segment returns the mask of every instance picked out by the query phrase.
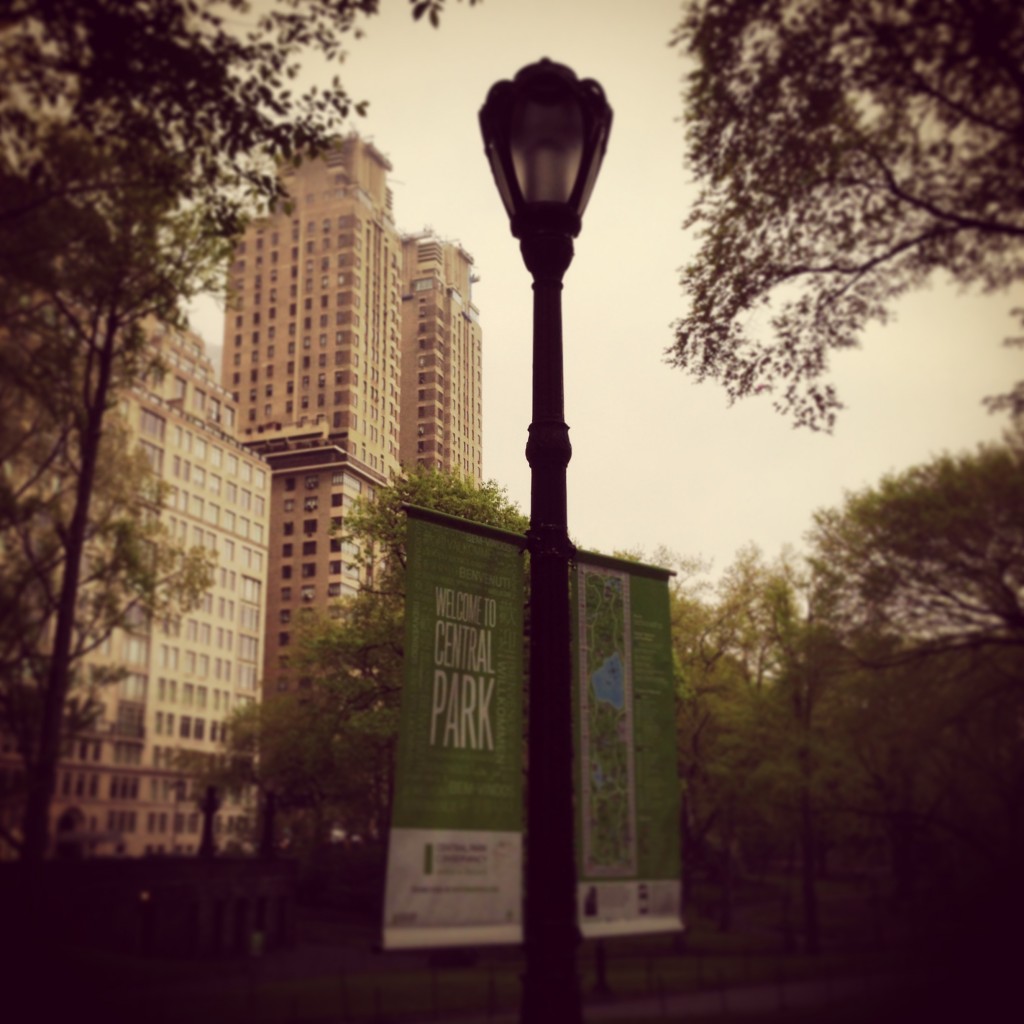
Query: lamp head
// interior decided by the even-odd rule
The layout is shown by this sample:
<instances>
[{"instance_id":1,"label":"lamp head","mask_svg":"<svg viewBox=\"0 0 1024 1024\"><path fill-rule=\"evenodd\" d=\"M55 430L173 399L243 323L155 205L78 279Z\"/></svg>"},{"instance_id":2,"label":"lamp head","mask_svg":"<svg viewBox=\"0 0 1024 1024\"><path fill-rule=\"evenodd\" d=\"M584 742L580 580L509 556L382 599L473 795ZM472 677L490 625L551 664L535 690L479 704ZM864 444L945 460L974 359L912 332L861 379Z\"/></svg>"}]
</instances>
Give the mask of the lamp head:
<instances>
[{"instance_id":1,"label":"lamp head","mask_svg":"<svg viewBox=\"0 0 1024 1024\"><path fill-rule=\"evenodd\" d=\"M521 69L511 81L503 80L493 86L479 115L486 153L516 238L533 233L556 233L576 237L605 152L613 113L598 82L578 79L570 68L546 59Z\"/></svg>"}]
</instances>

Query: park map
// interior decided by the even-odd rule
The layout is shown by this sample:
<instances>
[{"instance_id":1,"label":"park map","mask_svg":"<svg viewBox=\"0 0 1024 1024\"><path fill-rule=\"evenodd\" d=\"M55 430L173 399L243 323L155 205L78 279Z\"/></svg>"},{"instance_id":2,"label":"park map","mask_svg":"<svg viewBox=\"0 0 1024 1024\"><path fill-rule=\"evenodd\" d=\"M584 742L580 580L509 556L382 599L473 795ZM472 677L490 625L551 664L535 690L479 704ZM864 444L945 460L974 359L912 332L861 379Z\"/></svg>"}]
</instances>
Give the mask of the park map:
<instances>
[{"instance_id":1,"label":"park map","mask_svg":"<svg viewBox=\"0 0 1024 1024\"><path fill-rule=\"evenodd\" d=\"M589 877L627 877L636 875L637 859L633 732L633 696L629 602L629 577L622 572L588 567L580 567L579 593L580 611L580 705L583 874Z\"/></svg>"}]
</instances>

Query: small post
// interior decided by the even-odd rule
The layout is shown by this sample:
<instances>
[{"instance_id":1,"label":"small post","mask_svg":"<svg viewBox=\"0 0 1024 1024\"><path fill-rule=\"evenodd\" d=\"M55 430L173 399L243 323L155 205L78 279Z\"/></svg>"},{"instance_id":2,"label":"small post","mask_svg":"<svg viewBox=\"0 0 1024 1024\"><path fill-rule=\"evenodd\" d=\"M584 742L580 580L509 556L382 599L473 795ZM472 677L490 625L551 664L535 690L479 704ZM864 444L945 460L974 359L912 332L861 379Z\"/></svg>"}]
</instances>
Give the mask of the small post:
<instances>
[{"instance_id":1,"label":"small post","mask_svg":"<svg viewBox=\"0 0 1024 1024\"><path fill-rule=\"evenodd\" d=\"M216 854L216 850L214 838L214 817L220 806L220 800L215 786L209 785L206 789L203 801L200 806L203 817L202 833L198 853L200 859L212 859Z\"/></svg>"},{"instance_id":2,"label":"small post","mask_svg":"<svg viewBox=\"0 0 1024 1024\"><path fill-rule=\"evenodd\" d=\"M598 939L595 945L595 971L596 977L594 990L596 994L605 997L612 995L607 980L606 949L604 939Z\"/></svg>"},{"instance_id":3,"label":"small post","mask_svg":"<svg viewBox=\"0 0 1024 1024\"><path fill-rule=\"evenodd\" d=\"M267 790L264 795L263 806L262 825L260 833L259 856L263 859L271 859L274 855L274 829L276 809L276 794L271 790Z\"/></svg>"}]
</instances>

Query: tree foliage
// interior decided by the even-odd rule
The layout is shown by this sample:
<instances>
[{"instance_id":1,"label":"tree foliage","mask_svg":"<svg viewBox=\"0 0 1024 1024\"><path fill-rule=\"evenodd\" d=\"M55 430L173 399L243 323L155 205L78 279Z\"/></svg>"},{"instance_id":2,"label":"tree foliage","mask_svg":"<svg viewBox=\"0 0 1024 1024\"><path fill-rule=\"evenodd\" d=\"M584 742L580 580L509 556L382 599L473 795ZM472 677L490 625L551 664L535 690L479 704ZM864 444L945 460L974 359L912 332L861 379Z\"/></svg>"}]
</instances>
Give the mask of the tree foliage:
<instances>
[{"instance_id":1,"label":"tree foliage","mask_svg":"<svg viewBox=\"0 0 1024 1024\"><path fill-rule=\"evenodd\" d=\"M269 702L263 710L246 709L229 732L229 761L244 769L237 781L253 781L277 794L281 808L295 812L293 823L309 818L309 834L323 840L325 827L332 823L364 839L381 840L389 824L403 663L406 505L414 505L514 532L525 532L527 521L499 485L419 468L355 504L343 521L343 539L353 561L363 569L359 594L339 601L332 616L303 615L293 640L290 666L298 691ZM244 776L254 762L257 775Z\"/></svg>"},{"instance_id":2,"label":"tree foliage","mask_svg":"<svg viewBox=\"0 0 1024 1024\"><path fill-rule=\"evenodd\" d=\"M275 164L324 147L354 109L361 114L367 102L352 100L337 76L298 95L292 90L305 58L314 52L335 67L343 58L343 39L358 35L360 22L378 11L379 0L193 0L89 0L17 0L4 6L0 61L6 71L0 87L0 147L4 185L11 179L30 181L50 195L66 191L67 184L48 164L45 153L53 138L74 125L120 154L139 146L148 156L148 166L131 170L185 198L203 203L227 231L238 229L238 219L254 196L268 203L283 198ZM102 189L113 180L126 181L128 171L115 160L89 187ZM427 10L436 25L445 0L411 1L416 18Z\"/></svg>"},{"instance_id":3,"label":"tree foliage","mask_svg":"<svg viewBox=\"0 0 1024 1024\"><path fill-rule=\"evenodd\" d=\"M52 434L34 433L35 445L21 448L5 461L6 472L0 490L4 507L0 528L0 731L12 739L24 767L23 822L18 834L6 830L2 838L27 857L33 853L32 842L44 843L43 829L60 745L94 723L103 710L107 689L125 676L124 667L95 657L116 630L146 635L152 619L179 615L191 609L213 581L209 554L202 548L188 549L176 542L160 518L165 489L141 451L133 448L124 423L117 421L104 430L99 447L85 528L81 535L72 527L80 506L74 462L78 454L72 438L54 446ZM75 551L80 552L76 588L72 591L66 585Z\"/></svg>"},{"instance_id":4,"label":"tree foliage","mask_svg":"<svg viewBox=\"0 0 1024 1024\"><path fill-rule=\"evenodd\" d=\"M403 507L413 505L511 532L525 534L529 521L508 497L504 487L492 480L476 483L470 478L421 467L417 467L387 487L379 489L371 500L358 502L344 520L344 535L357 549L356 563L361 566L368 581L364 592L400 598L404 597L406 515Z\"/></svg>"},{"instance_id":5,"label":"tree foliage","mask_svg":"<svg viewBox=\"0 0 1024 1024\"><path fill-rule=\"evenodd\" d=\"M43 856L65 711L72 685L84 595L99 592L84 586L98 562L95 497L110 409L150 366L143 325L150 316L165 324L181 324L183 306L196 291L213 291L225 241L255 204L283 200L276 165L326 147L353 105L338 81L293 97L290 84L310 51L338 62L342 38L377 9L377 0L269 0L252 9L244 0L91 0L13 0L0 15L0 317L2 402L14 415L4 424L3 453L23 469L2 491L3 545L13 551L29 535L23 527L36 514L32 561L54 595L50 624L34 655L21 651L35 668L44 665L36 738L24 748L30 760L22 855L35 862ZM71 495L58 516L45 507L54 488ZM8 586L24 568L16 559L6 566ZM114 560L128 575L111 588L131 586L129 561ZM431 5L432 21L443 0Z\"/></svg>"},{"instance_id":6,"label":"tree foliage","mask_svg":"<svg viewBox=\"0 0 1024 1024\"><path fill-rule=\"evenodd\" d=\"M926 464L884 478L877 486L848 496L842 508L817 513L811 537L818 571L831 579L843 608L844 630L863 646L871 641L871 657L882 659L957 649L1024 651L1024 448L1019 437L1004 444L981 445L974 453L943 455Z\"/></svg>"},{"instance_id":7,"label":"tree foliage","mask_svg":"<svg viewBox=\"0 0 1024 1024\"><path fill-rule=\"evenodd\" d=\"M698 232L700 251L682 275L690 307L678 323L668 360L697 377L719 380L733 399L763 391L773 391L777 407L801 425L830 428L841 403L827 376L830 353L857 345L867 323L885 320L896 298L942 274L961 285L1002 292L1021 280L1024 267L1024 10L1016 0L914 0L894 5L862 0L691 0L675 39L695 61L685 98L689 163L702 189L686 225ZM1024 386L1002 403L1024 407Z\"/></svg>"},{"instance_id":8,"label":"tree foliage","mask_svg":"<svg viewBox=\"0 0 1024 1024\"><path fill-rule=\"evenodd\" d=\"M677 653L686 683L679 709L680 764L685 796L684 833L693 864L710 866L723 885L719 924L730 926L732 878L742 868L789 860L799 850L804 937L808 950L819 948L816 881L820 849L847 825L834 816L837 793L846 783L850 752L843 736L833 728L836 688L841 672L842 655L822 611L827 599L796 559L787 556L769 564L755 547L743 549L723 575L712 596L690 597L676 637Z\"/></svg>"},{"instance_id":9,"label":"tree foliage","mask_svg":"<svg viewBox=\"0 0 1024 1024\"><path fill-rule=\"evenodd\" d=\"M14 649L33 670L39 701L35 740L23 746L30 779L23 832L25 857L38 859L45 848L48 809L59 754L65 703L72 688L75 662L89 645L115 626L129 604L124 595L144 582L137 572L148 546L130 532L128 516L146 525L160 504L155 487L124 494L128 479L115 480L124 450L111 414L126 391L156 369L146 330L150 321L177 322L181 303L216 279L224 248L208 230L201 211L179 209L176 197L145 178L148 156L140 147L123 183L99 190L70 188L54 196L30 180L0 195L0 212L17 207L17 216L0 216L0 446L7 471L0 486L0 531L7 556L0 568L7 594L17 610L5 616L15 648L4 647L5 665ZM95 181L111 155L104 142L71 131L50 141L46 150L56 174L66 183ZM111 511L109 498L94 493L113 486L123 505Z\"/></svg>"}]
</instances>

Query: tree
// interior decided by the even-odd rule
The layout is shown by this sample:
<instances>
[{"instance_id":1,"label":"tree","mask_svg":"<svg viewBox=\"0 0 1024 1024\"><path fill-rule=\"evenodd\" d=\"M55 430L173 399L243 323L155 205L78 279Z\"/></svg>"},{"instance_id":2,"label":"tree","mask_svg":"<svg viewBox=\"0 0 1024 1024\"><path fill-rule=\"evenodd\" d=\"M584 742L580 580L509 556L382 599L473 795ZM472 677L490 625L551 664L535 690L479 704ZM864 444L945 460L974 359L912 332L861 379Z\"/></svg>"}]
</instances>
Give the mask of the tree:
<instances>
[{"instance_id":1,"label":"tree","mask_svg":"<svg viewBox=\"0 0 1024 1024\"><path fill-rule=\"evenodd\" d=\"M753 546L740 552L717 586L714 601L691 599L676 639L685 685L679 713L680 753L693 864L710 853L709 840L717 846L717 872L723 892L718 921L723 928L730 927L734 876L742 862L764 867L788 858L794 845L798 848L805 943L808 951L817 951L820 943L816 883L828 830L837 828L830 815L850 757L844 736L835 728L833 708L844 661L829 625L827 596L801 564L789 556L768 564Z\"/></svg>"},{"instance_id":2,"label":"tree","mask_svg":"<svg viewBox=\"0 0 1024 1024\"><path fill-rule=\"evenodd\" d=\"M203 204L227 233L234 233L254 197L270 203L286 198L276 177L276 163L325 148L353 109L361 113L367 104L351 100L336 75L326 88L315 86L295 97L290 85L311 50L333 64L343 57L341 45L345 35L358 36L360 21L378 12L379 0L264 0L256 6L241 0L151 0L145 4L114 0L13 0L4 9L0 56L5 73L0 96L0 195L11 182L28 181L38 186L36 198L66 194L70 185L47 163L46 150L52 139L74 126L122 153L140 146L150 157L148 165L129 169L180 198ZM115 160L89 184L70 187L100 189L129 180L128 169ZM436 26L445 0L409 0L416 19L426 13ZM20 215L25 206L4 203L0 221Z\"/></svg>"},{"instance_id":3,"label":"tree","mask_svg":"<svg viewBox=\"0 0 1024 1024\"><path fill-rule=\"evenodd\" d=\"M830 428L841 403L826 375L831 352L855 346L868 322L883 321L896 298L942 273L960 285L1004 291L1024 276L1024 8L1014 0L920 0L892 5L868 0L691 0L675 39L695 61L685 100L689 162L702 190L685 226L697 229L701 249L682 275L690 306L678 323L669 361L700 379L719 379L732 399L768 390L776 393L776 406L802 425ZM1002 404L1024 409L1023 383Z\"/></svg>"},{"instance_id":4,"label":"tree","mask_svg":"<svg viewBox=\"0 0 1024 1024\"><path fill-rule=\"evenodd\" d=\"M291 850L307 857L327 840L330 828L340 825L349 836L375 839L379 808L379 785L373 785L378 753L359 731L351 726L344 702L337 700L329 688L317 686L299 695L280 695L239 708L232 714L225 755L211 759L204 755L183 755L179 767L200 777L201 783L236 792L253 786L262 796L265 809L268 795L273 794L274 812L288 828Z\"/></svg>"},{"instance_id":5,"label":"tree","mask_svg":"<svg viewBox=\"0 0 1024 1024\"><path fill-rule=\"evenodd\" d=\"M6 70L0 89L0 321L3 333L2 382L17 415L4 439L5 453L27 465L39 458L40 473L28 472L3 494L4 544L9 546L49 486L71 493L60 515L42 520L53 532L47 587L56 594L50 624L33 665L46 665L24 826L23 857L36 862L43 856L66 702L70 693L82 581L88 574L93 498L108 413L122 391L145 375L149 358L142 326L149 316L168 324L181 323L181 308L193 293L212 290L226 237L237 230L255 201L282 201L276 164L324 148L349 112L351 102L335 80L329 92L311 91L295 100L287 87L308 48L337 60L341 37L377 8L377 0L274 0L262 6L251 28L238 27L249 6L240 0L157 0L142 5L118 0L14 0L1 15L0 60ZM436 22L442 0L413 8Z\"/></svg>"},{"instance_id":6,"label":"tree","mask_svg":"<svg viewBox=\"0 0 1024 1024\"><path fill-rule=\"evenodd\" d=\"M877 486L848 496L842 508L817 512L810 537L819 573L829 576L841 605L845 633L856 638L862 656L873 664L959 649L1008 656L1019 664L1024 645L1024 524L1020 511L1024 506L1024 446L1019 438L1004 444L981 445L974 453L943 455L926 464L884 478Z\"/></svg>"},{"instance_id":7,"label":"tree","mask_svg":"<svg viewBox=\"0 0 1024 1024\"><path fill-rule=\"evenodd\" d=\"M508 497L504 487L492 480L478 483L470 478L421 467L416 467L387 487L378 489L371 499L358 502L345 519L343 533L345 539L356 547L355 561L365 570L366 582L362 588L364 593L404 599L406 505L414 505L511 532L525 534L529 521Z\"/></svg>"},{"instance_id":8,"label":"tree","mask_svg":"<svg viewBox=\"0 0 1024 1024\"><path fill-rule=\"evenodd\" d=\"M213 581L208 553L202 548L187 550L175 541L160 516L165 490L141 450L132 448L125 426L117 421L106 428L100 445L88 518L81 538L70 529L77 503L74 474L67 468L74 451L50 449L37 464L24 450L5 462L6 471L0 493L7 500L16 492L20 500L3 504L14 514L0 525L0 696L0 730L12 739L24 767L23 815L20 836L0 828L0 837L28 860L32 839L45 845L45 827L61 745L94 722L103 705L104 691L128 675L123 667L92 658L117 629L145 635L151 620L188 612ZM81 548L81 568L72 602L64 588L70 544ZM56 663L53 646L59 631L68 643L60 665Z\"/></svg>"},{"instance_id":9,"label":"tree","mask_svg":"<svg viewBox=\"0 0 1024 1024\"><path fill-rule=\"evenodd\" d=\"M325 827L333 821L365 839L379 842L386 835L390 814L401 689L404 629L406 503L523 534L528 522L499 485L419 467L353 506L342 526L344 550L363 569L360 593L337 603L337 616L304 615L293 640L290 667L298 680L298 691L269 703L264 711L246 711L247 729L229 729L229 762L239 753L243 767L248 753L258 753L257 774L247 780L274 791L283 809L310 813L310 835L322 839Z\"/></svg>"},{"instance_id":10,"label":"tree","mask_svg":"<svg viewBox=\"0 0 1024 1024\"><path fill-rule=\"evenodd\" d=\"M179 211L176 198L143 176L151 156L138 147L138 181L126 164L128 185L68 193L23 205L18 232L8 232L0 249L0 381L4 418L0 436L5 464L12 467L0 488L0 528L7 557L0 568L9 601L20 610L6 620L11 628L29 615L36 626L13 637L23 667L31 670L38 701L35 739L22 750L30 766L21 855L35 862L44 854L66 702L72 687L75 662L88 647L117 625L143 588L145 608L155 607L158 594L140 576L143 535L125 533L126 513L147 524L160 500L155 490L123 494L128 479L121 479L123 508L105 516L94 491L116 468L103 464L103 454L120 455L110 416L122 393L157 368L146 334L148 321L176 323L181 302L216 279L224 248L208 231L201 211ZM48 155L65 182L93 180L110 155L103 142L70 133L48 145ZM15 686L20 670L16 661L6 684ZM37 194L37 185L26 183L19 196ZM85 614L90 601L100 612ZM124 588L136 596L123 602Z\"/></svg>"},{"instance_id":11,"label":"tree","mask_svg":"<svg viewBox=\"0 0 1024 1024\"><path fill-rule=\"evenodd\" d=\"M1021 810L1024 805L1024 761L1020 740L1024 669L1024 535L1019 512L1024 494L1021 437L1010 435L1004 444L980 445L974 452L941 456L848 497L841 508L817 513L812 534L814 572L833 597L832 624L850 658L837 703L836 728L849 738L855 785L843 795L846 806L886 840L898 901L914 910L930 939L960 947L968 935L972 954L988 949L985 939L1010 928L1023 898L1017 870L1022 851Z\"/></svg>"}]
</instances>

